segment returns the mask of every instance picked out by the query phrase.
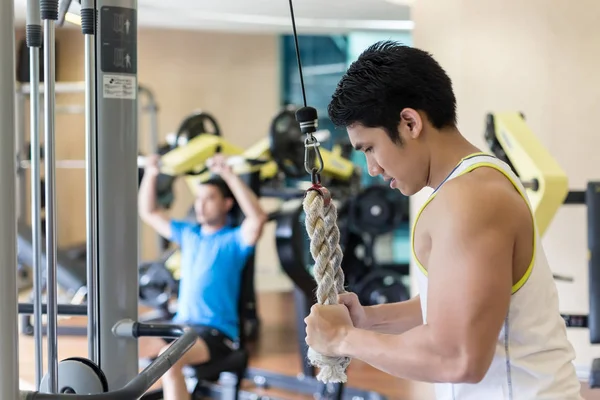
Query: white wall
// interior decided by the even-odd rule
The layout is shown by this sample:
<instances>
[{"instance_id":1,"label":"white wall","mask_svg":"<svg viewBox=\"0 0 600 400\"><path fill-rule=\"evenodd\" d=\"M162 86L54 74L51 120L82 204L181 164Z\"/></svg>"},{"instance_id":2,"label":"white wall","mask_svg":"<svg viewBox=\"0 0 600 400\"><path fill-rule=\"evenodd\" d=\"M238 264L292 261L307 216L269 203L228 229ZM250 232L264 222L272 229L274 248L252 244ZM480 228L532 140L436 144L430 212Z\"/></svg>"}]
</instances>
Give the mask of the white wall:
<instances>
[{"instance_id":1,"label":"white wall","mask_svg":"<svg viewBox=\"0 0 600 400\"><path fill-rule=\"evenodd\" d=\"M600 137L597 133L600 96L600 31L597 25L600 15L600 2L588 0L574 2L537 0L447 0L442 2L434 0L420 0L414 3L412 14L415 24L413 35L414 46L430 51L445 68L453 80L458 101L459 126L463 134L474 143L486 149L483 140L485 112L511 110L523 111L530 126L568 174L571 189L583 189L588 180L600 179L600 160L596 152L600 145ZM553 270L557 273L574 276L575 283L558 283L561 312L588 313L587 253L585 210L582 206L565 206L558 213L543 240ZM576 364L587 371L593 358L600 357L600 346L590 346L588 330L569 329L569 336L577 352ZM412 210L421 206L425 193L412 199Z\"/></svg>"}]
</instances>

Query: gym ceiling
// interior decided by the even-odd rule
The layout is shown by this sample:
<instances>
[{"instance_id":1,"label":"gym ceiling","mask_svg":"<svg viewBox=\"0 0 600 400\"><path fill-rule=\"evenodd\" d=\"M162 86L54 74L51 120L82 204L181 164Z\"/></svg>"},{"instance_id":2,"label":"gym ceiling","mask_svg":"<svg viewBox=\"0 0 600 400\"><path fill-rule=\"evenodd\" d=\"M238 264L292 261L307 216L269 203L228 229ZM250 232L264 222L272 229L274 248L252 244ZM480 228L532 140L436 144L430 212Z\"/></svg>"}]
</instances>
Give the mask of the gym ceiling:
<instances>
[{"instance_id":1,"label":"gym ceiling","mask_svg":"<svg viewBox=\"0 0 600 400\"><path fill-rule=\"evenodd\" d=\"M159 0L138 0L140 27L178 29L218 30L223 31L291 33L288 0L173 0L169 1ZM410 5L414 0L301 0L293 2L298 29L305 33L341 33L353 31L380 31L411 30L413 25L410 19ZM26 0L15 0L15 25L24 25L26 5ZM79 15L79 2L75 0L71 3L70 11Z\"/></svg>"}]
</instances>

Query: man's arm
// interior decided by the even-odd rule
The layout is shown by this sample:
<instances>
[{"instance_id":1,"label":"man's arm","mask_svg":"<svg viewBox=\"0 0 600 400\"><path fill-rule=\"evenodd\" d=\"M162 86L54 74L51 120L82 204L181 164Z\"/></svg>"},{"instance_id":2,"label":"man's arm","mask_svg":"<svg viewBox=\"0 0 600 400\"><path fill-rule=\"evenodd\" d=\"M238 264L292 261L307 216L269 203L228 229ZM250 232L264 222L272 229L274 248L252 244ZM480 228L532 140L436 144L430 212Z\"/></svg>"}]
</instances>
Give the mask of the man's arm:
<instances>
[{"instance_id":1,"label":"man's arm","mask_svg":"<svg viewBox=\"0 0 600 400\"><path fill-rule=\"evenodd\" d=\"M149 225L166 239L171 239L172 233L171 227L169 219L165 216L157 206L156 197L156 182L159 174L158 163L158 156L147 157L147 163L139 190L138 195L138 209L139 215L143 222Z\"/></svg>"},{"instance_id":2,"label":"man's arm","mask_svg":"<svg viewBox=\"0 0 600 400\"><path fill-rule=\"evenodd\" d=\"M484 190L449 184L445 193L440 193L438 200L444 195L445 215L432 233L432 247L428 262L428 274L429 278L427 324L419 326L401 335L389 335L353 328L349 328L339 347L340 354L362 360L390 374L407 379L434 382L477 383L485 376L493 357L498 336L507 314L511 295L513 251L516 227L511 208L516 207L514 194L498 190Z\"/></svg>"},{"instance_id":3,"label":"man's arm","mask_svg":"<svg viewBox=\"0 0 600 400\"><path fill-rule=\"evenodd\" d=\"M403 302L376 305L365 307L366 321L367 329L373 331L381 333L400 334L423 324L422 312L420 302L420 295L416 295L415 297Z\"/></svg>"},{"instance_id":4,"label":"man's arm","mask_svg":"<svg viewBox=\"0 0 600 400\"><path fill-rule=\"evenodd\" d=\"M261 207L257 197L253 192L242 180L239 176L234 173L229 171L220 175L227 184L244 214L244 219L241 225L241 234L246 245L255 245L262 234L263 227L267 220L267 215Z\"/></svg>"}]
</instances>

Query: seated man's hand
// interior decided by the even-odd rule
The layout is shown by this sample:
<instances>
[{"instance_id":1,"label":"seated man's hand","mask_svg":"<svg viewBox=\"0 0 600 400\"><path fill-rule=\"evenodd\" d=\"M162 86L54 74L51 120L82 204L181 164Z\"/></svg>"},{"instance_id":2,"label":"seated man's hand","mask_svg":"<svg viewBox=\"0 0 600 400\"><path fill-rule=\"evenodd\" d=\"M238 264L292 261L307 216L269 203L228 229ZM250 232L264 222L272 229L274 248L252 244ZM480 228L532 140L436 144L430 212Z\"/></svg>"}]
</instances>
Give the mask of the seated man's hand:
<instances>
[{"instance_id":1,"label":"seated man's hand","mask_svg":"<svg viewBox=\"0 0 600 400\"><path fill-rule=\"evenodd\" d=\"M232 168L228 165L226 156L222 154L216 154L215 156L207 160L207 165L212 173L217 174L223 176L232 173Z\"/></svg>"},{"instance_id":2,"label":"seated man's hand","mask_svg":"<svg viewBox=\"0 0 600 400\"><path fill-rule=\"evenodd\" d=\"M145 163L144 174L147 175L157 177L160 173L159 163L160 161L160 156L157 154L153 154L148 156L145 158Z\"/></svg>"},{"instance_id":3,"label":"seated man's hand","mask_svg":"<svg viewBox=\"0 0 600 400\"><path fill-rule=\"evenodd\" d=\"M323 355L336 357L343 355L339 354L342 342L353 326L348 309L342 304L336 305L312 305L311 312L305 320L306 326L306 335L305 342L315 351Z\"/></svg>"}]
</instances>

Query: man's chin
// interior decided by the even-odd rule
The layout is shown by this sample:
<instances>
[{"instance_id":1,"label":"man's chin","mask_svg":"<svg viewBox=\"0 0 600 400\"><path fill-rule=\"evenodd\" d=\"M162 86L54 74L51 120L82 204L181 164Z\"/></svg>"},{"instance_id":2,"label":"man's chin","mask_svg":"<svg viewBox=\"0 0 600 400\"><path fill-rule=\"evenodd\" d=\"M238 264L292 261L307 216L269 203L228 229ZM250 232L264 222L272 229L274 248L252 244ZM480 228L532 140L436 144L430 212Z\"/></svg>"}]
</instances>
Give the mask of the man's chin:
<instances>
[{"instance_id":1,"label":"man's chin","mask_svg":"<svg viewBox=\"0 0 600 400\"><path fill-rule=\"evenodd\" d=\"M407 197L412 195L414 194L412 190L405 185L404 185L397 181L395 181L393 185L390 186L391 189L399 192L403 195Z\"/></svg>"}]
</instances>

